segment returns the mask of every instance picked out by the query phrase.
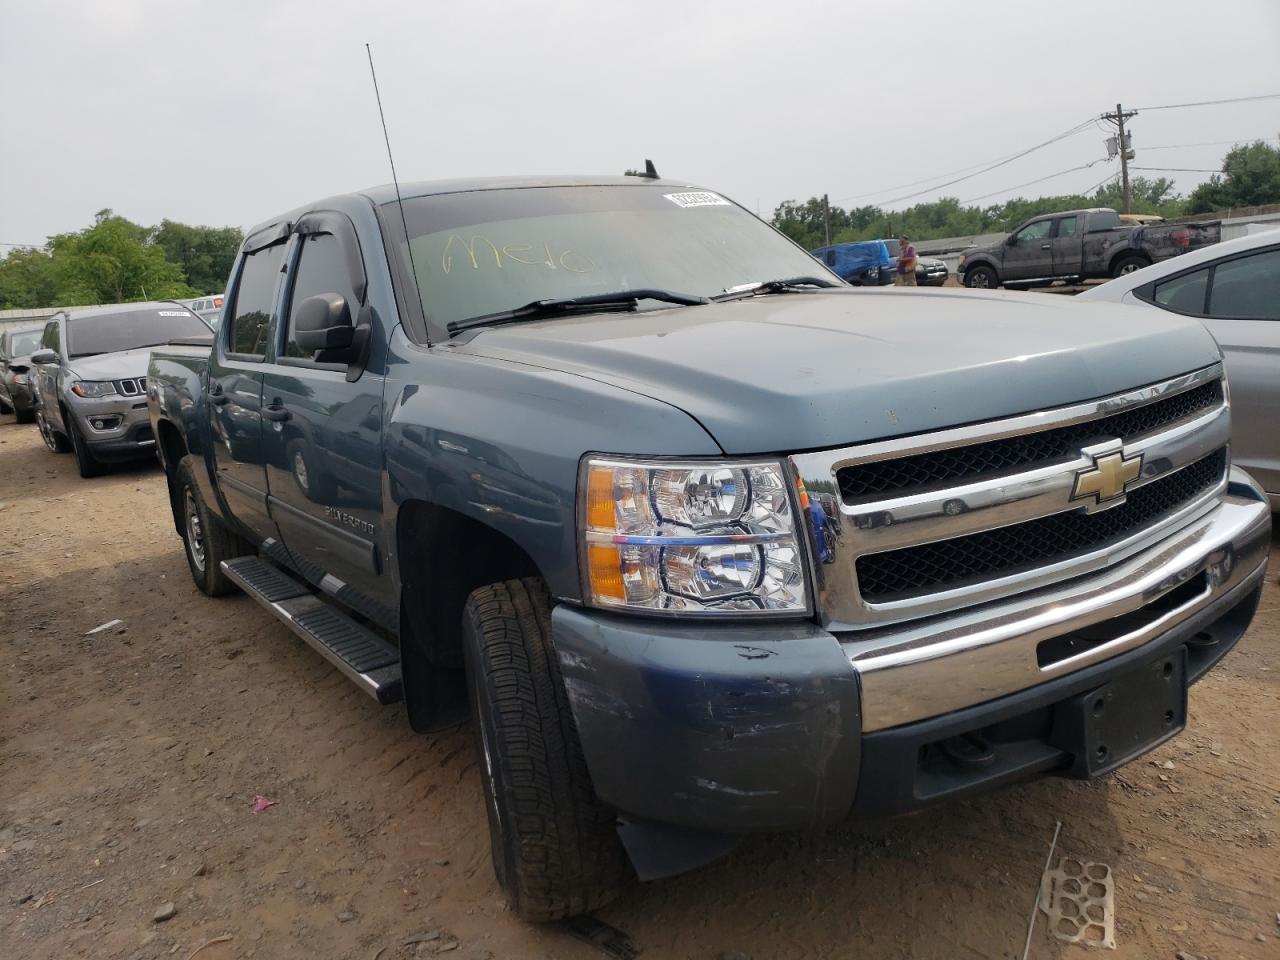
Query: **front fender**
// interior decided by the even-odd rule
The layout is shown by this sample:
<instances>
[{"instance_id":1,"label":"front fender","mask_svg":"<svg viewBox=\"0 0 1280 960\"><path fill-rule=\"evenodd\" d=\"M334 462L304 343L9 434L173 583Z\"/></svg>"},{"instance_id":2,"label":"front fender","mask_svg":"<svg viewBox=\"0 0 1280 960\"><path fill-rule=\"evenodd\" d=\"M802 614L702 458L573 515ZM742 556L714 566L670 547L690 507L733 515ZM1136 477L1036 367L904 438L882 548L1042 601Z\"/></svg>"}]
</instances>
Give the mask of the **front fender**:
<instances>
[{"instance_id":1,"label":"front fender","mask_svg":"<svg viewBox=\"0 0 1280 960\"><path fill-rule=\"evenodd\" d=\"M526 552L558 599L578 600L581 596L577 564L576 491L580 457L591 451L642 456L715 456L722 452L705 430L686 413L659 401L577 375L461 353L447 345L426 348L414 344L398 329L393 337L386 384L387 416L384 433L387 473L387 531L397 530L399 506L413 500L446 507L500 532ZM385 543L398 590L401 581L394 542Z\"/></svg>"}]
</instances>

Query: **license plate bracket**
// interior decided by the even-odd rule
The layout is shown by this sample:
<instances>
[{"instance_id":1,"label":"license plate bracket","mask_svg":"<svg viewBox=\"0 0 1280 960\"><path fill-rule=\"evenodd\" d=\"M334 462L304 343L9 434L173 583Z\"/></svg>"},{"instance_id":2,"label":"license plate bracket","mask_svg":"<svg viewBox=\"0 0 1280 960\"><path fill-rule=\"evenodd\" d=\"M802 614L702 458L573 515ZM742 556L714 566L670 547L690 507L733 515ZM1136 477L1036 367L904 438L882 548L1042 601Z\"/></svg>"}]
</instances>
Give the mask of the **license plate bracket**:
<instances>
[{"instance_id":1,"label":"license plate bracket","mask_svg":"<svg viewBox=\"0 0 1280 960\"><path fill-rule=\"evenodd\" d=\"M1074 757L1071 766L1062 772L1070 777L1089 778L1105 774L1127 763L1176 735L1185 728L1187 710L1186 647L1180 646L1088 692L1061 702L1054 709L1051 739L1053 744Z\"/></svg>"}]
</instances>

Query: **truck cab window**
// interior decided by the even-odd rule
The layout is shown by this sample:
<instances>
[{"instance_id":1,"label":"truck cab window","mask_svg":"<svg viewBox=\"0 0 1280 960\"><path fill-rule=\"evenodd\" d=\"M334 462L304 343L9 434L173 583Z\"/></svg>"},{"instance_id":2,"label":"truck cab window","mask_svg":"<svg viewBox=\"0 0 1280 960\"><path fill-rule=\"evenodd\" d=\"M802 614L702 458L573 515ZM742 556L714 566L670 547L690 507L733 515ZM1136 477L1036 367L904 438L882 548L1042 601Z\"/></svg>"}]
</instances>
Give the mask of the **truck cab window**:
<instances>
[{"instance_id":1,"label":"truck cab window","mask_svg":"<svg viewBox=\"0 0 1280 960\"><path fill-rule=\"evenodd\" d=\"M285 248L285 243L278 243L247 255L243 262L234 306L231 312L231 328L228 342L233 353L260 358L264 356L275 302L276 287Z\"/></svg>"},{"instance_id":2,"label":"truck cab window","mask_svg":"<svg viewBox=\"0 0 1280 960\"><path fill-rule=\"evenodd\" d=\"M332 234L322 233L308 236L302 246L290 298L289 315L283 353L284 357L310 359L310 355L296 345L294 319L301 304L310 297L328 293L339 293L345 298L353 316L357 314L359 307L349 274L348 262L341 241Z\"/></svg>"},{"instance_id":3,"label":"truck cab window","mask_svg":"<svg viewBox=\"0 0 1280 960\"><path fill-rule=\"evenodd\" d=\"M1078 219L1074 216L1068 216L1058 220L1058 224L1056 236L1060 238L1072 236L1076 235Z\"/></svg>"},{"instance_id":4,"label":"truck cab window","mask_svg":"<svg viewBox=\"0 0 1280 960\"><path fill-rule=\"evenodd\" d=\"M1024 244L1045 239L1048 237L1053 221L1047 219L1029 224L1016 234L1017 244Z\"/></svg>"}]
</instances>

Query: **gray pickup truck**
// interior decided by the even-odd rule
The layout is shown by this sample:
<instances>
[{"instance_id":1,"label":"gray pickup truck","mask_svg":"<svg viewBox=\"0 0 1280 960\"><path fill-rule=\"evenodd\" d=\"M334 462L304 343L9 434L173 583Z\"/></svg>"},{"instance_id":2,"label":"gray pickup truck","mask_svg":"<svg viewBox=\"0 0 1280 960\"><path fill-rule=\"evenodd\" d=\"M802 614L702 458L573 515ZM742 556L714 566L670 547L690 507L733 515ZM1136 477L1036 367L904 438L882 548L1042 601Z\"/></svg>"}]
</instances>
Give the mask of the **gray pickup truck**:
<instances>
[{"instance_id":1,"label":"gray pickup truck","mask_svg":"<svg viewBox=\"0 0 1280 960\"><path fill-rule=\"evenodd\" d=\"M907 811L1036 775L1099 777L1178 733L1187 721L1187 690L1233 647L1252 619L1265 573L1271 515L1260 488L1230 463L1230 410L1218 347L1196 320L1047 298L848 288L781 235L719 194L678 181L604 177L403 184L403 207L389 186L320 201L255 227L239 251L214 349L154 349L147 377L150 414L192 577L208 595L241 588L380 703L403 700L413 729L427 732L473 715L496 877L520 916L542 921L598 907L632 875L652 880L709 862L750 832L798 830Z\"/></svg>"},{"instance_id":2,"label":"gray pickup truck","mask_svg":"<svg viewBox=\"0 0 1280 960\"><path fill-rule=\"evenodd\" d=\"M1156 262L1220 241L1221 222L1132 224L1124 222L1113 208L1094 208L1068 211L1031 218L1014 230L1001 243L965 251L957 268L965 287L991 288L1005 285L1029 286L1063 280L1118 277Z\"/></svg>"}]
</instances>

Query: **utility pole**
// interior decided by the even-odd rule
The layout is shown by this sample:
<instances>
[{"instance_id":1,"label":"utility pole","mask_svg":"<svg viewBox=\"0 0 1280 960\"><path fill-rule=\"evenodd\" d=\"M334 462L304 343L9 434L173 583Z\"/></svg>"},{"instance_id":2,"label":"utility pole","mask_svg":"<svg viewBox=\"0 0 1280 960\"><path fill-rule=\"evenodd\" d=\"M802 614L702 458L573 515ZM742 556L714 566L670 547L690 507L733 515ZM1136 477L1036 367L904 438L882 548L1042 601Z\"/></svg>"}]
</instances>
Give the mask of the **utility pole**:
<instances>
[{"instance_id":1,"label":"utility pole","mask_svg":"<svg viewBox=\"0 0 1280 960\"><path fill-rule=\"evenodd\" d=\"M832 241L831 234L831 228L830 211L828 195L824 193L823 200L823 209L825 229L825 245L830 246Z\"/></svg>"},{"instance_id":2,"label":"utility pole","mask_svg":"<svg viewBox=\"0 0 1280 960\"><path fill-rule=\"evenodd\" d=\"M1134 158L1134 153L1130 146L1129 138L1125 131L1125 121L1137 115L1137 111L1124 112L1121 104L1117 103L1115 112L1104 114L1102 118L1116 124L1118 130L1117 147L1121 164L1123 200L1123 213L1131 213L1131 193L1128 169L1128 161Z\"/></svg>"}]
</instances>

